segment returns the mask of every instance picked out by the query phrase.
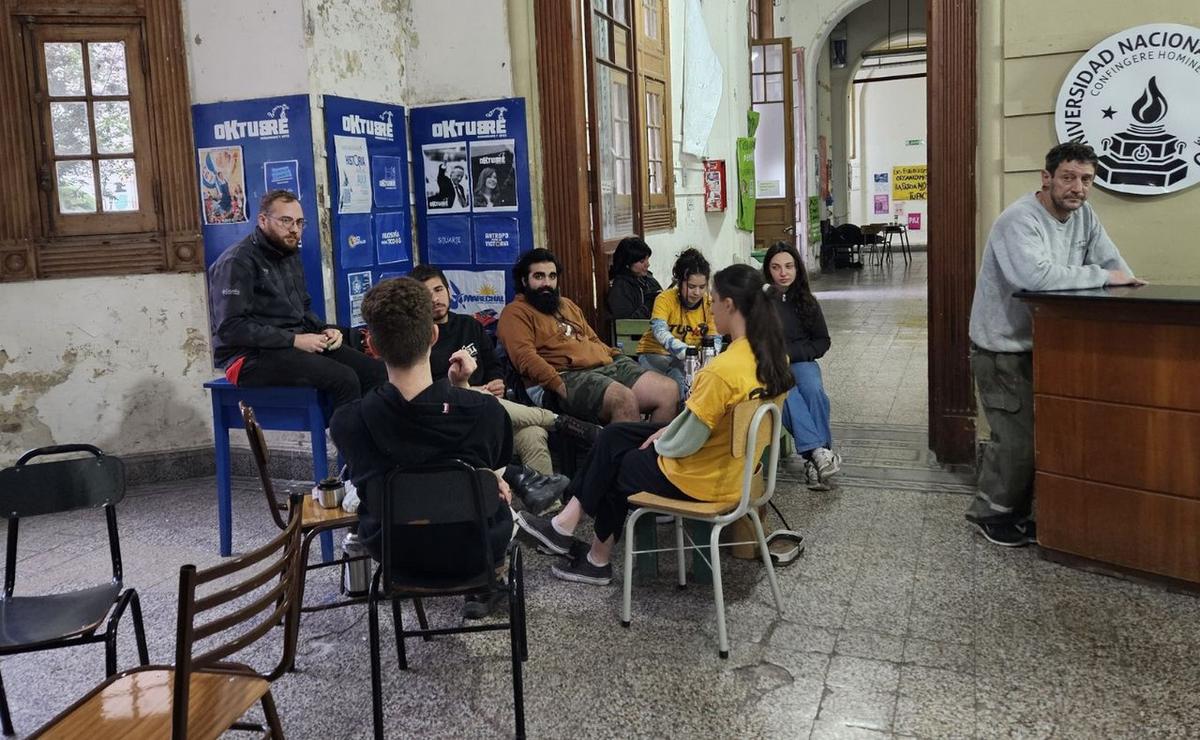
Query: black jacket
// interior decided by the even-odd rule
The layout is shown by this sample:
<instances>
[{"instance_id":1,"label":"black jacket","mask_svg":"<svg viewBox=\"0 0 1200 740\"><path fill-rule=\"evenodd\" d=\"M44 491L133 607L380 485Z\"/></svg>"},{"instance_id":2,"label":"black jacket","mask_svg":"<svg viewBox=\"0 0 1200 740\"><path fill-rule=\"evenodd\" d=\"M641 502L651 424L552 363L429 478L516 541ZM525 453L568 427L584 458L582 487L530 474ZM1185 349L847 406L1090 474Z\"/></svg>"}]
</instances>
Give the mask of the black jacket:
<instances>
[{"instance_id":1,"label":"black jacket","mask_svg":"<svg viewBox=\"0 0 1200 740\"><path fill-rule=\"evenodd\" d=\"M271 244L257 227L252 234L223 252L209 269L209 282L214 363L222 368L237 357L261 348L285 348L293 346L295 334L320 332L328 325L311 310L311 299L307 291L299 252L284 253Z\"/></svg>"},{"instance_id":2,"label":"black jacket","mask_svg":"<svg viewBox=\"0 0 1200 740\"><path fill-rule=\"evenodd\" d=\"M406 400L393 384L385 383L367 392L361 399L340 407L331 419L330 434L339 451L344 455L351 477L361 496L358 531L365 547L377 560L381 555L379 481L395 468L456 459L478 468L498 469L506 465L512 456L512 429L507 413L492 395L451 386L448 380L437 380L411 400Z\"/></svg>"},{"instance_id":3,"label":"black jacket","mask_svg":"<svg viewBox=\"0 0 1200 740\"><path fill-rule=\"evenodd\" d=\"M607 296L606 302L612 319L650 319L655 300L662 291L661 286L651 274L641 277L630 274L621 274L614 277Z\"/></svg>"},{"instance_id":4,"label":"black jacket","mask_svg":"<svg viewBox=\"0 0 1200 740\"><path fill-rule=\"evenodd\" d=\"M492 341L480 323L471 316L449 312L447 323L439 325L439 335L437 343L431 349L430 364L434 379L446 378L449 368L449 359L452 354L460 349L473 345L476 350L477 368L468 382L473 386L481 386L493 380L504 378L504 370L496 357Z\"/></svg>"},{"instance_id":5,"label":"black jacket","mask_svg":"<svg viewBox=\"0 0 1200 740\"><path fill-rule=\"evenodd\" d=\"M777 313L782 323L785 342L790 363L818 360L827 352L831 345L828 329L819 304L815 304L812 313L805 318L801 317L795 304L787 301L785 295L781 295L776 304Z\"/></svg>"}]
</instances>

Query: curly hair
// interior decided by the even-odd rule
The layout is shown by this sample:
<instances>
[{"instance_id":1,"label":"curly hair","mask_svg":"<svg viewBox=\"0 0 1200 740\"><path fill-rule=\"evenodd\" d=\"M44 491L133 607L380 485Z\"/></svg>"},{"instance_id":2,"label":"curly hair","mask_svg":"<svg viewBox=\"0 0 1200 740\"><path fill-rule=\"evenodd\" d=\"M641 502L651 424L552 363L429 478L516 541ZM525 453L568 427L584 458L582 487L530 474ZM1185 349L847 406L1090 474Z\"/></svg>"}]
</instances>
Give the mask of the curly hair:
<instances>
[{"instance_id":1,"label":"curly hair","mask_svg":"<svg viewBox=\"0 0 1200 740\"><path fill-rule=\"evenodd\" d=\"M433 324L432 303L428 289L420 282L407 276L382 281L369 290L362 303L362 314L369 332L371 346L389 367L402 368L411 366L426 356L430 350Z\"/></svg>"},{"instance_id":2,"label":"curly hair","mask_svg":"<svg viewBox=\"0 0 1200 740\"><path fill-rule=\"evenodd\" d=\"M672 269L672 282L682 290L688 279L692 275L702 275L707 279L711 274L711 269L707 260L699 250L693 247L684 250L677 258Z\"/></svg>"},{"instance_id":3,"label":"curly hair","mask_svg":"<svg viewBox=\"0 0 1200 740\"><path fill-rule=\"evenodd\" d=\"M1050 149L1045 158L1045 171L1053 175L1060 164L1067 161L1090 164L1095 168L1098 164L1098 158L1093 148L1089 145L1079 142L1066 142L1057 145Z\"/></svg>"}]
</instances>

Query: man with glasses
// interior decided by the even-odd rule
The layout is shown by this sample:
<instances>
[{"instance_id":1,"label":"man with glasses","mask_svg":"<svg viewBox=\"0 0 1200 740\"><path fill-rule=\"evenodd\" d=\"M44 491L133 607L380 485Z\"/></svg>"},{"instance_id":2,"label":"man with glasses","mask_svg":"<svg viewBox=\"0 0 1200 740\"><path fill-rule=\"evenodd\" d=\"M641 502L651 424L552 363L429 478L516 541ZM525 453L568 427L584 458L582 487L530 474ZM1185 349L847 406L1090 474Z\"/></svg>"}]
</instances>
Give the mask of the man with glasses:
<instances>
[{"instance_id":1,"label":"man with glasses","mask_svg":"<svg viewBox=\"0 0 1200 740\"><path fill-rule=\"evenodd\" d=\"M214 362L236 386L311 386L330 393L337 407L359 398L364 392L388 380L383 363L345 345L339 329L322 321L311 309L311 299L307 291L299 251L302 232L305 225L302 207L294 193L277 189L262 197L255 231L225 251L209 269L209 279Z\"/></svg>"}]
</instances>

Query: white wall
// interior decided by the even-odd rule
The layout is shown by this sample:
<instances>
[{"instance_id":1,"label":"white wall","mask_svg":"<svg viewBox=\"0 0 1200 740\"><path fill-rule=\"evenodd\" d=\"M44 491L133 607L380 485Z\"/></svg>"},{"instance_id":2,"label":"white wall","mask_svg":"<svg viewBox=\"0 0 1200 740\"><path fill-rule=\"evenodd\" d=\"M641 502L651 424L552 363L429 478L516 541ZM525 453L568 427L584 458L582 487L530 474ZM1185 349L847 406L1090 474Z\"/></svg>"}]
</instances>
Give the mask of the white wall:
<instances>
[{"instance_id":1,"label":"white wall","mask_svg":"<svg viewBox=\"0 0 1200 740\"><path fill-rule=\"evenodd\" d=\"M513 96L514 92L507 3L494 0L457 0L453 3L434 0L419 0L412 3L410 44L406 50L406 101L411 105L450 101Z\"/></svg>"},{"instance_id":2,"label":"white wall","mask_svg":"<svg viewBox=\"0 0 1200 740\"><path fill-rule=\"evenodd\" d=\"M302 14L298 12L300 0L257 0L250 4L243 0L182 0L184 35L188 60L190 91L193 104L302 93L308 90L308 73L305 58L305 32Z\"/></svg>"}]
</instances>

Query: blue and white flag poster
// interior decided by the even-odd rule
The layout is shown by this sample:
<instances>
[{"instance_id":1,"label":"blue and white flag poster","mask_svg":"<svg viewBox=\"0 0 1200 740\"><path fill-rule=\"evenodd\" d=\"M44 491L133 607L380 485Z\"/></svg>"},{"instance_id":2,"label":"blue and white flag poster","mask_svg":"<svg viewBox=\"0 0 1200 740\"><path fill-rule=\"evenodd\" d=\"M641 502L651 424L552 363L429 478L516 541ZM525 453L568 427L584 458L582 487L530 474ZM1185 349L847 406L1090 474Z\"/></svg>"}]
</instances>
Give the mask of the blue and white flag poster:
<instances>
[{"instance_id":1,"label":"blue and white flag poster","mask_svg":"<svg viewBox=\"0 0 1200 740\"><path fill-rule=\"evenodd\" d=\"M362 315L362 304L365 296L372 286L372 275L370 271L347 273L348 295L350 307L350 323L353 328L365 324Z\"/></svg>"},{"instance_id":2,"label":"blue and white flag poster","mask_svg":"<svg viewBox=\"0 0 1200 740\"><path fill-rule=\"evenodd\" d=\"M511 265L516 262L520 249L519 220L514 216L476 216L474 220L475 263L482 265Z\"/></svg>"},{"instance_id":3,"label":"blue and white flag poster","mask_svg":"<svg viewBox=\"0 0 1200 740\"><path fill-rule=\"evenodd\" d=\"M371 163L372 180L375 208L379 209L394 208L402 208L408 205L403 199L401 168L403 167L403 161L400 156L380 155L372 155Z\"/></svg>"},{"instance_id":4,"label":"blue and white flag poster","mask_svg":"<svg viewBox=\"0 0 1200 740\"><path fill-rule=\"evenodd\" d=\"M337 241L339 266L343 269L351 267L371 267L374 263L372 219L370 215L342 216L335 233Z\"/></svg>"},{"instance_id":5,"label":"blue and white flag poster","mask_svg":"<svg viewBox=\"0 0 1200 740\"><path fill-rule=\"evenodd\" d=\"M505 271L499 270L472 271L467 270L446 270L445 274L450 287L450 310L457 313L464 313L478 318L497 317L504 308L506 301L506 292Z\"/></svg>"},{"instance_id":6,"label":"blue and white flag poster","mask_svg":"<svg viewBox=\"0 0 1200 740\"><path fill-rule=\"evenodd\" d=\"M429 219L427 225L429 261L434 265L471 264L471 224L469 216L455 217Z\"/></svg>"},{"instance_id":7,"label":"blue and white flag poster","mask_svg":"<svg viewBox=\"0 0 1200 740\"><path fill-rule=\"evenodd\" d=\"M366 139L361 137L334 135L337 179L338 204L337 209L338 214L367 213L371 211L372 190Z\"/></svg>"},{"instance_id":8,"label":"blue and white flag poster","mask_svg":"<svg viewBox=\"0 0 1200 740\"><path fill-rule=\"evenodd\" d=\"M405 230L405 221L404 214L399 212L392 213L377 213L374 218L377 259L377 264L387 264L410 261L410 257L408 245L408 235Z\"/></svg>"},{"instance_id":9,"label":"blue and white flag poster","mask_svg":"<svg viewBox=\"0 0 1200 740\"><path fill-rule=\"evenodd\" d=\"M263 163L265 192L269 192L277 190L284 190L294 193L297 197L301 197L299 182L299 165L298 160L285 160L283 161L268 161Z\"/></svg>"}]
</instances>

